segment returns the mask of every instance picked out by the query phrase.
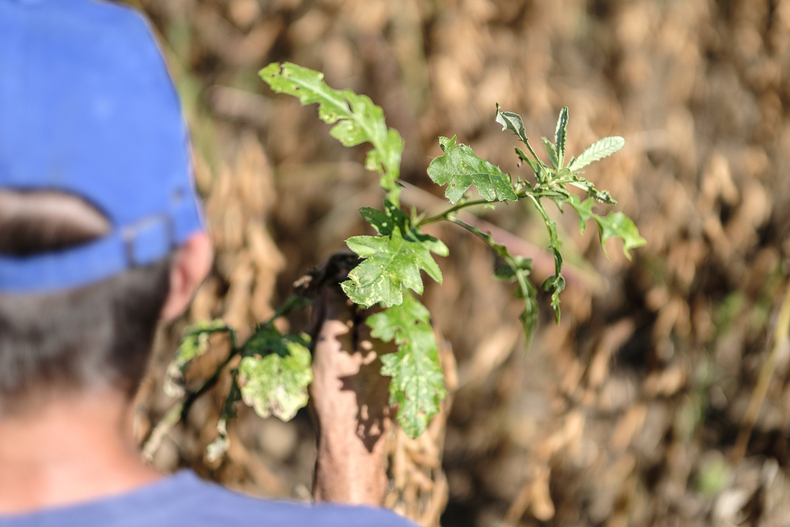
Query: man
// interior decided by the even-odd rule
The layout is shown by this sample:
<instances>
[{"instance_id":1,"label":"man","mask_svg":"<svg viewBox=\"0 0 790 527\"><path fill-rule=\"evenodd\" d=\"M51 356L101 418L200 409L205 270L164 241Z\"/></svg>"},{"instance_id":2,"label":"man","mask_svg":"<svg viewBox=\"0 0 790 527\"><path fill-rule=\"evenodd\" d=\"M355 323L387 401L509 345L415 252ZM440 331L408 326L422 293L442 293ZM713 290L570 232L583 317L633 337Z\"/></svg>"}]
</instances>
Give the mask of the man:
<instances>
[{"instance_id":1,"label":"man","mask_svg":"<svg viewBox=\"0 0 790 527\"><path fill-rule=\"evenodd\" d=\"M156 324L180 315L212 265L212 249L192 186L188 140L176 93L145 22L129 9L92 0L0 0L0 526L253 525L355 525L404 526L412 524L388 511L373 508L260 501L234 494L184 471L166 478L141 462L131 439L130 402L144 374ZM356 418L352 393L337 403L317 407L324 445L319 497L341 496L365 503L365 478L372 482L377 497L383 492L382 471L358 462L368 453L382 448L360 448L351 419ZM320 334L324 342L340 342L349 329L341 322L329 320ZM335 375L325 373L314 389L340 393ZM361 368L353 354L343 354L344 368ZM361 480L343 465L356 460ZM343 472L333 486L331 470Z\"/></svg>"}]
</instances>

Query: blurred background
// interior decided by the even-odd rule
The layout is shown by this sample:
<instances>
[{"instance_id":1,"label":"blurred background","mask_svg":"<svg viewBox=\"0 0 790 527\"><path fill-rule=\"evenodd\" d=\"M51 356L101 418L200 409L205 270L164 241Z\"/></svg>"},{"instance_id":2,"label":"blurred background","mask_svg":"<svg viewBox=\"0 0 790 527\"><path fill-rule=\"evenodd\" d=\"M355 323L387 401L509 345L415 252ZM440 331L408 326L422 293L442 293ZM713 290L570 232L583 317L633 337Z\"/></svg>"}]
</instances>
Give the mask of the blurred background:
<instances>
[{"instance_id":1,"label":"blurred background","mask_svg":"<svg viewBox=\"0 0 790 527\"><path fill-rule=\"evenodd\" d=\"M633 217L649 244L627 260L614 240L601 252L594 227L580 236L573 214L556 215L566 240L568 289L562 294L563 321L555 326L545 297L537 337L525 355L512 287L492 279L493 256L485 246L458 229L443 227L429 231L449 243L452 257L439 260L446 282L428 287L424 299L456 359L444 361L456 394L426 440L393 446L391 476L396 493L386 504L429 525L447 526L789 525L790 517L790 345L774 345L773 333L787 288L790 216L790 0L129 0L154 24L189 118L194 142L197 180L218 252L214 272L197 296L188 320L222 317L244 335L290 293L293 281L343 246L345 237L366 232L357 208L382 203L376 177L362 169L365 148L345 149L329 136L314 107L301 108L295 99L271 93L256 72L271 61L290 61L324 72L329 85L369 95L404 138L404 203L434 211L444 191L431 183L424 169L439 154L438 135L453 136L514 176L532 177L516 160L513 137L494 122L495 103L523 115L530 137L551 136L560 107L570 107L569 152L575 154L605 135L625 136L626 147L585 174L620 202L598 212L621 210ZM195 403L184 426L174 427L154 455L154 465L168 472L186 466L239 490L259 495L309 500L315 451L313 431L305 411L289 423L260 418L243 406L230 428L231 448L223 460L206 460L205 447L214 439L226 383ZM527 206L510 205L479 212L485 227L507 237L514 251L534 256L538 283L552 272L543 226ZM138 401L137 432L142 439L175 401L162 393L162 375L188 319L162 331L156 365ZM299 331L308 321L303 314L283 323ZM754 391L762 372L768 389Z\"/></svg>"}]
</instances>

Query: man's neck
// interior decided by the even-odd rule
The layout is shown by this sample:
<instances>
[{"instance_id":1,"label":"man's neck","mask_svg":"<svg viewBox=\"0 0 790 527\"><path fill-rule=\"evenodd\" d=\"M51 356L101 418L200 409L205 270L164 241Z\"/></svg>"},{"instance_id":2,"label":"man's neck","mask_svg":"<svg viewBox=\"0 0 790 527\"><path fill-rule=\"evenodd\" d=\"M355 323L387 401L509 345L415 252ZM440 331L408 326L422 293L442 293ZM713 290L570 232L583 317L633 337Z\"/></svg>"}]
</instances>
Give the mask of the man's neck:
<instances>
[{"instance_id":1,"label":"man's neck","mask_svg":"<svg viewBox=\"0 0 790 527\"><path fill-rule=\"evenodd\" d=\"M159 474L141 462L134 448L130 433L129 404L123 394L107 390L94 390L51 398L28 412L18 415L0 415L0 515L17 514L57 506L69 505L126 492L161 478Z\"/></svg>"}]
</instances>

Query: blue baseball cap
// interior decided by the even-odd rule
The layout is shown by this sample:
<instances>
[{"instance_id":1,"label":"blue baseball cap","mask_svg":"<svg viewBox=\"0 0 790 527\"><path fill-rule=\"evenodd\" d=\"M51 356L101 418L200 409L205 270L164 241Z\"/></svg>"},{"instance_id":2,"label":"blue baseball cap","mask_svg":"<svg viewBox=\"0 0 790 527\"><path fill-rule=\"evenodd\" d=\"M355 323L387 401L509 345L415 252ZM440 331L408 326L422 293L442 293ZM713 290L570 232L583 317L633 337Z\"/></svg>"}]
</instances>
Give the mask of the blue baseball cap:
<instances>
[{"instance_id":1,"label":"blue baseball cap","mask_svg":"<svg viewBox=\"0 0 790 527\"><path fill-rule=\"evenodd\" d=\"M29 257L0 256L0 291L10 293L48 292L78 287L109 278L125 270L157 261L203 227L199 202L193 187L189 139L179 101L160 52L143 17L128 8L92 0L0 0L0 189L62 191L80 196L103 212L113 225L109 235L75 248Z\"/></svg>"}]
</instances>

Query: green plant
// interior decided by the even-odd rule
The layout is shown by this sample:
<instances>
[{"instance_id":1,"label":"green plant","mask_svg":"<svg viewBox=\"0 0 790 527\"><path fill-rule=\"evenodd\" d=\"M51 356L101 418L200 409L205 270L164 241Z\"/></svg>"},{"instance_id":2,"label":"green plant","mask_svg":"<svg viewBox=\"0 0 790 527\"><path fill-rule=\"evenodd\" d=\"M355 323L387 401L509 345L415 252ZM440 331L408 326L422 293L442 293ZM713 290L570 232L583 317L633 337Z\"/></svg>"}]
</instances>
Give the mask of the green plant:
<instances>
[{"instance_id":1,"label":"green plant","mask_svg":"<svg viewBox=\"0 0 790 527\"><path fill-rule=\"evenodd\" d=\"M529 153L515 147L516 155L534 171L534 182L515 179L452 138L440 137L441 155L432 161L427 170L432 181L446 187L445 195L451 204L443 213L430 217L413 210L408 213L401 208L399 174L403 141L397 131L387 127L382 110L367 97L348 90L334 90L324 83L323 74L288 63L273 63L259 73L273 91L296 96L303 105L317 104L320 119L334 125L329 133L347 147L368 143L373 146L366 157L366 168L377 173L385 195L382 209L364 207L359 212L378 234L348 238L347 246L363 260L341 285L348 298L362 307L380 306L381 311L366 320L376 338L397 344L397 352L382 356L382 375L390 376L390 402L399 405L398 420L409 436L421 435L445 394L437 344L429 320L429 313L415 295L423 294L422 271L439 283L443 275L433 256L448 256L447 245L420 230L426 225L444 220L467 230L489 245L498 257L497 278L516 283L516 295L525 302L521 318L528 343L534 331L538 315L537 286L530 279L532 260L508 253L508 248L494 241L490 235L456 217L457 211L474 206L528 200L538 210L547 230L556 272L539 286L550 293L556 322L560 321L560 294L565 287L560 236L544 206L548 199L562 212L566 206L577 212L582 233L590 219L597 225L602 249L610 238L621 238L625 254L630 258L629 250L646 244L632 221L620 211L601 216L592 210L595 203L616 204L610 195L582 176L583 168L620 150L625 142L621 137L607 137L591 145L577 157L569 157L566 151L568 108L561 110L553 142L543 137L548 163L541 160L528 140L522 118L518 114L496 108L496 121L516 136ZM233 405L240 397L262 415L274 415L287 420L308 400L306 390L311 378L305 338L279 334L272 321L303 303L292 298L242 346L232 345L231 357L239 353L244 357L238 370L233 373L233 384L219 428L220 436L213 452L221 452L226 437L224 424L233 414ZM210 324L193 328L183 343L172 366L170 378L177 380L189 363L205 349L205 333L231 330L223 325ZM568 190L571 185L588 194L583 200ZM480 198L470 198L470 187L474 186ZM203 387L190 393L187 402L199 394Z\"/></svg>"}]
</instances>

